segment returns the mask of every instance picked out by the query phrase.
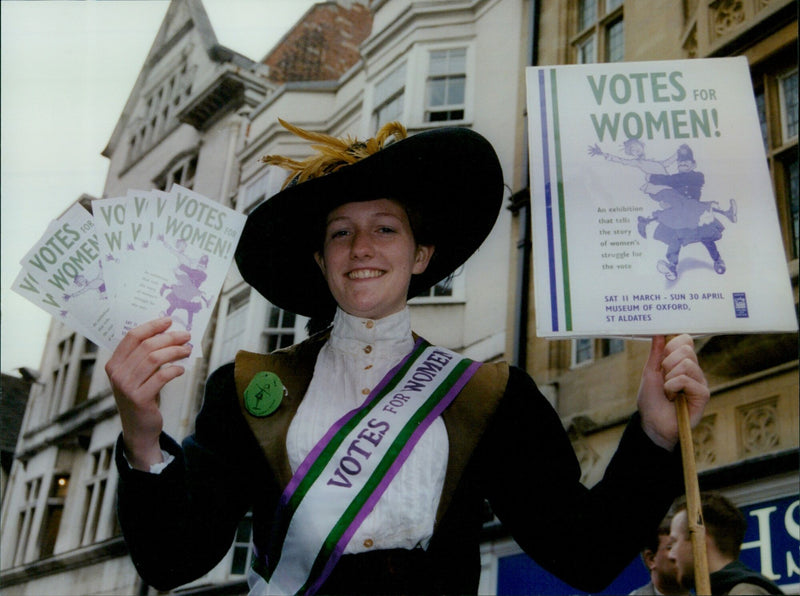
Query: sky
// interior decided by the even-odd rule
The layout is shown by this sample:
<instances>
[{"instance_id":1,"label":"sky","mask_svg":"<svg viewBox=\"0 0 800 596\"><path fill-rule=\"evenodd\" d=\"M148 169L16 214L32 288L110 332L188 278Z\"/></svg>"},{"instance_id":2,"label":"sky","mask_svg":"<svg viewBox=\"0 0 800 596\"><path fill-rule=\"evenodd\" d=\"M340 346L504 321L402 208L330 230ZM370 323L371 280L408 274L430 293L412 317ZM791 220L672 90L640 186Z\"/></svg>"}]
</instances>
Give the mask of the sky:
<instances>
[{"instance_id":1,"label":"sky","mask_svg":"<svg viewBox=\"0 0 800 596\"><path fill-rule=\"evenodd\" d=\"M20 269L19 261L42 235L48 225L84 192L101 198L109 162L100 153L106 146L167 10L168 0L1 0L0 5L0 253L0 371L14 375L19 367L39 370L50 316L9 289ZM311 0L202 0L218 42L254 60L262 58L315 2Z\"/></svg>"}]
</instances>

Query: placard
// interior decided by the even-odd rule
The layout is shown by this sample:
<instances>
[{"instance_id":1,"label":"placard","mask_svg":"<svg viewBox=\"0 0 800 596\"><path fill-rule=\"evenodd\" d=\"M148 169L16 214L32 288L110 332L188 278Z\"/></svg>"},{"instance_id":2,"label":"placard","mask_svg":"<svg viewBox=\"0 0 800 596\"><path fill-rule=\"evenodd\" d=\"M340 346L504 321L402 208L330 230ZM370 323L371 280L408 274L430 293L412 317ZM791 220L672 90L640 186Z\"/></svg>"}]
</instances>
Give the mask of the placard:
<instances>
[{"instance_id":1,"label":"placard","mask_svg":"<svg viewBox=\"0 0 800 596\"><path fill-rule=\"evenodd\" d=\"M527 80L536 325L538 336L632 336L688 332L694 334L796 331L797 321L773 192L746 57L541 67L526 68Z\"/></svg>"}]
</instances>

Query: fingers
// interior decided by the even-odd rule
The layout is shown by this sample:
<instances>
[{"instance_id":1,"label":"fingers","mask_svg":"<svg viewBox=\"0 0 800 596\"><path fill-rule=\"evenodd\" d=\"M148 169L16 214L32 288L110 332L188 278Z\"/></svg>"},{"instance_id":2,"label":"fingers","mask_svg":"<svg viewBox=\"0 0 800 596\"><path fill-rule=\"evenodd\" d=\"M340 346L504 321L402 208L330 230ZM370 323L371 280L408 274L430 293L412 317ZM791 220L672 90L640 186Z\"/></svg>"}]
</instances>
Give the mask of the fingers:
<instances>
[{"instance_id":1,"label":"fingers","mask_svg":"<svg viewBox=\"0 0 800 596\"><path fill-rule=\"evenodd\" d=\"M148 322L129 331L115 350L110 362L132 361L137 364L150 352L174 345L184 344L190 339L190 335L187 331L178 330L167 332L172 323L170 318L166 317Z\"/></svg>"},{"instance_id":2,"label":"fingers","mask_svg":"<svg viewBox=\"0 0 800 596\"><path fill-rule=\"evenodd\" d=\"M668 342L665 348L665 355L661 365L664 376L664 392L667 398L671 401L681 394L687 397L691 405L693 404L701 409L709 399L710 395L706 379L699 364L692 340L688 335L680 335Z\"/></svg>"},{"instance_id":3,"label":"fingers","mask_svg":"<svg viewBox=\"0 0 800 596\"><path fill-rule=\"evenodd\" d=\"M164 367L165 364L187 357L192 349L187 343L191 335L183 330L167 331L172 322L169 318L162 318L144 324L130 331L120 343L106 366L106 372L114 387L130 398L134 398L135 394L141 392L144 396L156 394L164 384L183 373L182 367Z\"/></svg>"},{"instance_id":4,"label":"fingers","mask_svg":"<svg viewBox=\"0 0 800 596\"><path fill-rule=\"evenodd\" d=\"M661 370L666 340L662 334L658 336L653 336L651 343L651 347L648 359L645 365L646 369L656 372Z\"/></svg>"},{"instance_id":5,"label":"fingers","mask_svg":"<svg viewBox=\"0 0 800 596\"><path fill-rule=\"evenodd\" d=\"M707 393L707 388L704 379L700 380L689 376L682 375L665 381L664 386L664 391L666 396L670 401L674 401L678 395L691 396L701 396Z\"/></svg>"},{"instance_id":6,"label":"fingers","mask_svg":"<svg viewBox=\"0 0 800 596\"><path fill-rule=\"evenodd\" d=\"M667 343L664 348L664 357L661 365L664 371L667 372L680 362L687 359L691 360L697 363L697 357L695 352L693 339L688 334L683 334L672 337Z\"/></svg>"},{"instance_id":7,"label":"fingers","mask_svg":"<svg viewBox=\"0 0 800 596\"><path fill-rule=\"evenodd\" d=\"M170 381L182 375L185 371L184 367L179 365L171 365L167 366L161 365L155 365L148 375L145 369L141 376L132 379L133 383L143 379L143 382L139 385L138 390L143 396L157 395L164 386ZM186 357L192 349L181 346L172 352L178 356L169 356L169 359L163 364Z\"/></svg>"}]
</instances>

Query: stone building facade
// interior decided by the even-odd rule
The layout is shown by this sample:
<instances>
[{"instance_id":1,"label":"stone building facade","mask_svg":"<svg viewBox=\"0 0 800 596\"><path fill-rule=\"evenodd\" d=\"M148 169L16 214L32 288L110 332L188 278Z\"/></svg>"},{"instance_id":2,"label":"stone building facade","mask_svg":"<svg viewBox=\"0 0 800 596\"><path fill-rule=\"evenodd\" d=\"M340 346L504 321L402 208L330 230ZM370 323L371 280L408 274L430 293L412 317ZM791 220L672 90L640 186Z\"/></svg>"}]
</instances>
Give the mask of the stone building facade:
<instances>
[{"instance_id":1,"label":"stone building facade","mask_svg":"<svg viewBox=\"0 0 800 596\"><path fill-rule=\"evenodd\" d=\"M780 221L787 266L797 305L798 267L798 221L797 4L791 1L621 0L536 1L533 62L539 65L716 57L745 55L748 59ZM797 552L798 494L798 338L796 334L730 335L696 338L696 348L713 394L710 403L693 435L701 489L722 491L747 512L750 526L743 557L794 594L800 581ZM532 292L516 293L517 319L508 352L517 354L557 408L581 462L584 482L590 486L600 479L630 414L634 411L640 372L649 347L644 342L613 339L544 340L536 337ZM502 561L518 562L518 548L501 540L487 547L488 584L535 591L545 585L550 593L570 593L561 586L536 579L542 573L534 565L519 564L503 578ZM525 262L529 237L527 191L514 195L514 234L519 248L517 262ZM637 585L640 563L635 563L608 593L625 593ZM513 268L516 286L532 290L525 266Z\"/></svg>"}]
</instances>

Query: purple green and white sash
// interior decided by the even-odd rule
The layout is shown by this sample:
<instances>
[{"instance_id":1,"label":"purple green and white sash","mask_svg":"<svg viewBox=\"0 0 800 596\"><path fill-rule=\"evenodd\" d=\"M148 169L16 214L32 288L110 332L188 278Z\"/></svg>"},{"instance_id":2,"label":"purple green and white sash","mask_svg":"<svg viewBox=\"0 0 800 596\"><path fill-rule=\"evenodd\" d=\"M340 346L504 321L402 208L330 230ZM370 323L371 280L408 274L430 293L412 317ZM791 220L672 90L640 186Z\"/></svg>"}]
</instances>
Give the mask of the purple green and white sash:
<instances>
[{"instance_id":1,"label":"purple green and white sash","mask_svg":"<svg viewBox=\"0 0 800 596\"><path fill-rule=\"evenodd\" d=\"M464 358L449 350L433 346L420 339L412 351L381 380L362 405L346 414L331 427L298 468L282 495L276 515L276 524L267 557L255 557L253 573L249 579L252 594L314 594L329 576L357 529L372 510L423 434L459 393L481 364Z\"/></svg>"}]
</instances>

